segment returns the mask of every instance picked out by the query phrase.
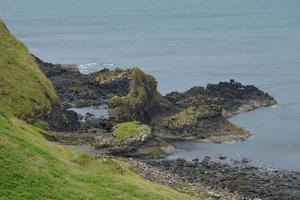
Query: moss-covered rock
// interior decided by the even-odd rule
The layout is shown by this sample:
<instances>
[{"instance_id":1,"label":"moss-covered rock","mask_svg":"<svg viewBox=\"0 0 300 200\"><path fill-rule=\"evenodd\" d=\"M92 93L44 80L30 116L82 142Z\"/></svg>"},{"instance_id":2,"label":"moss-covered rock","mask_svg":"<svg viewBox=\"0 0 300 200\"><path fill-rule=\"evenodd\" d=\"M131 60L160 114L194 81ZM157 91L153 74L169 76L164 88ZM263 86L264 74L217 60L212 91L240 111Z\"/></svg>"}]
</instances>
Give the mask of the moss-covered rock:
<instances>
[{"instance_id":1,"label":"moss-covered rock","mask_svg":"<svg viewBox=\"0 0 300 200\"><path fill-rule=\"evenodd\" d=\"M196 126L199 120L212 117L220 116L221 114L221 107L216 105L202 105L200 106L193 106L189 107L176 115L168 118L167 121L167 126L170 128L176 128L190 126Z\"/></svg>"},{"instance_id":2,"label":"moss-covered rock","mask_svg":"<svg viewBox=\"0 0 300 200\"><path fill-rule=\"evenodd\" d=\"M151 128L149 126L136 121L132 121L134 122L127 122L118 124L113 127L113 132L110 134L104 134L96 137L95 139L94 146L97 148L108 148L109 152L114 154L118 154L123 153L135 151L139 147L145 143L152 137L152 133Z\"/></svg>"},{"instance_id":3,"label":"moss-covered rock","mask_svg":"<svg viewBox=\"0 0 300 200\"><path fill-rule=\"evenodd\" d=\"M50 81L46 78L24 44L13 36L2 21L0 19L0 94L0 107L11 112L16 116L31 122L36 120L42 117L48 113L54 103L58 102L58 99Z\"/></svg>"},{"instance_id":4,"label":"moss-covered rock","mask_svg":"<svg viewBox=\"0 0 300 200\"><path fill-rule=\"evenodd\" d=\"M114 95L123 96L128 94L129 86L129 76L130 70L125 70L117 68L113 70L105 69L93 73L89 75L88 76L88 85L94 86L99 90L100 90L107 95Z\"/></svg>"},{"instance_id":5,"label":"moss-covered rock","mask_svg":"<svg viewBox=\"0 0 300 200\"><path fill-rule=\"evenodd\" d=\"M207 104L189 107L178 113L172 116L164 118L158 123L160 128L156 128L155 134L164 137L168 137L182 139L196 139L207 140L215 142L229 142L241 140L245 139L249 136L249 132L233 124L222 115L222 108L220 105L211 103L212 104Z\"/></svg>"},{"instance_id":6,"label":"moss-covered rock","mask_svg":"<svg viewBox=\"0 0 300 200\"><path fill-rule=\"evenodd\" d=\"M121 140L125 140L131 138L139 138L148 137L148 136L151 132L151 130L149 126L142 124L139 122L135 121L133 122L127 122L118 124L113 127L113 135L116 139Z\"/></svg>"},{"instance_id":7,"label":"moss-covered rock","mask_svg":"<svg viewBox=\"0 0 300 200\"><path fill-rule=\"evenodd\" d=\"M110 119L117 122L121 122L132 121L136 120L144 122L149 122L152 118L155 113L159 110L159 105L161 97L160 93L157 90L157 83L154 77L146 74L138 68L135 68L128 70L129 82L128 90L128 94L124 96L116 96L110 100L109 105L109 115Z\"/></svg>"}]
</instances>

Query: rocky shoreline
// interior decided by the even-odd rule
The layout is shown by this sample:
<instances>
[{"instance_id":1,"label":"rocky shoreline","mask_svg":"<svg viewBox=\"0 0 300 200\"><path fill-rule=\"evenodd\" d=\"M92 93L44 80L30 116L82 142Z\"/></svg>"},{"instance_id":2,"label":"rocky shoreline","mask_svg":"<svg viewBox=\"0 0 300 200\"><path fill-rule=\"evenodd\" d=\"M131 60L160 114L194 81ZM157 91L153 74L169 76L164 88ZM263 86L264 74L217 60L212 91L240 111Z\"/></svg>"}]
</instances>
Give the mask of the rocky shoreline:
<instances>
[{"instance_id":1,"label":"rocky shoreline","mask_svg":"<svg viewBox=\"0 0 300 200\"><path fill-rule=\"evenodd\" d=\"M230 193L237 193L241 195L245 198L253 199L257 198L264 199L293 200L300 199L300 173L287 171L256 167L250 165L246 159L239 161L234 161L230 164L210 161L210 157L207 157L201 161L195 159L190 162L183 160L185 159L169 160L165 160L157 161L159 160L145 161L150 165L175 175L186 181L187 185L190 183L195 184L200 183L209 188L217 190L222 189ZM146 174L151 176L151 172ZM165 179L163 176L161 179Z\"/></svg>"},{"instance_id":2,"label":"rocky shoreline","mask_svg":"<svg viewBox=\"0 0 300 200\"><path fill-rule=\"evenodd\" d=\"M232 143L245 140L252 134L248 131L231 123L228 119L235 115L261 107L271 106L277 103L275 99L268 94L251 85L244 85L233 80L216 84L209 84L205 87L194 87L184 92L172 92L164 96L157 91L156 79L137 68L108 70L104 69L88 75L81 74L76 66L46 63L36 57L36 60L45 74L52 82L61 101L53 110L50 116L45 117L49 124L53 134L45 136L50 140L67 144L89 145L83 150L97 155L99 157L123 159L135 163L136 169L142 176L153 181L196 195L200 192L217 199L299 199L300 175L296 172L290 172L260 168L249 165L246 160L229 164L210 161L208 157L201 161L196 159L191 162L181 159L169 160L163 159L177 151L168 141L171 140L193 140L220 143ZM81 108L100 105L106 102L108 116L100 118L90 113L84 115L74 112L71 108ZM116 134L116 127L123 125L128 135L124 137Z\"/></svg>"},{"instance_id":3,"label":"rocky shoreline","mask_svg":"<svg viewBox=\"0 0 300 200\"><path fill-rule=\"evenodd\" d=\"M97 151L87 151L93 154L99 159L119 159L133 164L136 172L145 178L157 183L171 187L179 191L208 199L233 200L259 200L263 199L274 200L298 200L300 197L300 172L289 171L266 168L252 166L246 158L240 161L234 160L229 163L223 163L212 161L207 157L200 161L197 158L192 161L187 161L183 159L169 160L164 159L160 160L143 160L128 158L113 156L107 156L105 153Z\"/></svg>"}]
</instances>

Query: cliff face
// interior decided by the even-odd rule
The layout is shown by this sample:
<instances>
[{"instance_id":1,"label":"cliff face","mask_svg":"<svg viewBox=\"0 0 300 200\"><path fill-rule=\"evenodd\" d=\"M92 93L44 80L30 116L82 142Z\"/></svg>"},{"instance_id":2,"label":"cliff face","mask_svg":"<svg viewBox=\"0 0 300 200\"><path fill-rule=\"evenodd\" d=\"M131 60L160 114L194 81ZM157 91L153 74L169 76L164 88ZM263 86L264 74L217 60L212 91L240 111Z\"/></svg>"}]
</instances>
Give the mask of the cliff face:
<instances>
[{"instance_id":1,"label":"cliff face","mask_svg":"<svg viewBox=\"0 0 300 200\"><path fill-rule=\"evenodd\" d=\"M128 86L128 94L124 96L116 96L111 99L109 103L109 116L112 121L119 122L132 121L137 120L143 122L149 122L155 114L159 111L161 95L157 90L157 83L155 79L151 76L146 74L137 68L133 68L128 70L129 83Z\"/></svg>"},{"instance_id":2,"label":"cliff face","mask_svg":"<svg viewBox=\"0 0 300 200\"><path fill-rule=\"evenodd\" d=\"M40 70L38 65L28 51L25 45L13 36L6 27L3 21L0 20L0 94L0 107L12 113L16 116L30 122L33 122L48 115L51 110L51 108L58 100L58 99L50 81L48 80Z\"/></svg>"}]
</instances>

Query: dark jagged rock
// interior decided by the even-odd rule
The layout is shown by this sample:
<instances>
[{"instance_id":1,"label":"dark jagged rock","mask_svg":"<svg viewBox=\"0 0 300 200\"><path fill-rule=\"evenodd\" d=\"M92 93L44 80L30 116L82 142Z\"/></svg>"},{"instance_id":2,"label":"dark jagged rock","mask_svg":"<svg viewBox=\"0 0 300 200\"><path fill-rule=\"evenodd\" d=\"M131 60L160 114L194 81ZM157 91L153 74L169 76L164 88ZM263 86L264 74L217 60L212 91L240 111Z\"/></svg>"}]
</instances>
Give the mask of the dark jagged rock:
<instances>
[{"instance_id":1,"label":"dark jagged rock","mask_svg":"<svg viewBox=\"0 0 300 200\"><path fill-rule=\"evenodd\" d=\"M137 68L123 70L119 69L110 70L104 69L97 72L86 75L81 74L75 66L65 65L55 65L48 63L44 63L40 59L36 58L46 76L51 80L59 96L64 107L82 107L101 104L104 101L108 101L108 107L109 119L105 120L92 117L85 120L81 120L80 125L73 123L72 128L77 127L81 131L97 128L110 130L113 125L120 122L135 121L135 120L150 124L154 127L154 135L164 138L189 139L198 139L216 142L233 142L246 139L250 135L249 132L232 124L227 118L233 115L263 106L268 106L277 103L272 97L253 86L245 86L233 80L229 82L221 82L217 84L210 84L205 87L194 87L184 93L174 92L168 94L163 98L157 90L157 83L154 77L146 74ZM59 128L58 120L51 123ZM59 115L58 119L62 119Z\"/></svg>"},{"instance_id":2,"label":"dark jagged rock","mask_svg":"<svg viewBox=\"0 0 300 200\"><path fill-rule=\"evenodd\" d=\"M115 70L103 69L98 72L91 73L88 77L88 83L96 88L96 89L106 93L106 95L112 95L124 96L128 94L129 86L129 71L116 68Z\"/></svg>"},{"instance_id":3,"label":"dark jagged rock","mask_svg":"<svg viewBox=\"0 0 300 200\"><path fill-rule=\"evenodd\" d=\"M80 73L78 69L74 66L46 63L37 58L36 60L47 77L51 80L62 103L66 107L83 107L100 104L107 99L109 99L109 118L112 123L116 123L137 120L143 122L149 122L152 118L160 109L160 98L161 96L157 90L157 83L153 77L144 73L138 68L129 69L125 70L119 69L112 70L104 69L97 72L86 75Z\"/></svg>"},{"instance_id":4,"label":"dark jagged rock","mask_svg":"<svg viewBox=\"0 0 300 200\"><path fill-rule=\"evenodd\" d=\"M244 140L249 137L250 133L243 129L234 125L225 118L264 106L268 106L276 104L274 98L251 85L245 86L231 79L230 82L221 82L217 84L210 84L206 87L194 87L184 93L174 92L169 93L164 97L164 101L169 102L169 104L165 103L171 112L156 117L152 122L155 127L155 134L164 137L171 137L187 139L199 139L217 142L232 142L242 140Z\"/></svg>"},{"instance_id":5,"label":"dark jagged rock","mask_svg":"<svg viewBox=\"0 0 300 200\"><path fill-rule=\"evenodd\" d=\"M104 96L103 92L96 89L87 84L88 80L88 76L80 73L77 67L73 65L69 65L53 64L44 62L37 57L36 60L40 66L41 69L47 77L51 80L54 87L59 97L62 104L66 104L70 107L82 107L90 105L98 105L103 101Z\"/></svg>"},{"instance_id":6,"label":"dark jagged rock","mask_svg":"<svg viewBox=\"0 0 300 200\"><path fill-rule=\"evenodd\" d=\"M213 98L217 98L219 103L223 106L226 116L230 116L234 115L251 110L261 107L269 106L273 105L277 103L274 98L269 95L269 94L262 91L252 85L245 86L238 82L232 80L229 82L221 82L218 84L211 84L207 85L206 89L206 93Z\"/></svg>"},{"instance_id":7,"label":"dark jagged rock","mask_svg":"<svg viewBox=\"0 0 300 200\"><path fill-rule=\"evenodd\" d=\"M203 103L209 101L213 102L222 106L223 110L223 115L227 117L235 115L240 113L245 112L261 107L270 106L276 104L276 100L267 93L265 93L252 85L247 85L245 86L240 83L230 79L230 82L221 82L217 84L207 84L206 88L202 87L194 87L187 91L183 93L176 92L172 92L166 95L166 99L174 104L174 105L185 108Z\"/></svg>"},{"instance_id":8,"label":"dark jagged rock","mask_svg":"<svg viewBox=\"0 0 300 200\"><path fill-rule=\"evenodd\" d=\"M49 128L52 130L61 131L71 130L75 130L79 128L78 115L73 111L67 111L59 102L51 106L53 107L51 109L51 110L47 116L45 117L49 124Z\"/></svg>"}]
</instances>

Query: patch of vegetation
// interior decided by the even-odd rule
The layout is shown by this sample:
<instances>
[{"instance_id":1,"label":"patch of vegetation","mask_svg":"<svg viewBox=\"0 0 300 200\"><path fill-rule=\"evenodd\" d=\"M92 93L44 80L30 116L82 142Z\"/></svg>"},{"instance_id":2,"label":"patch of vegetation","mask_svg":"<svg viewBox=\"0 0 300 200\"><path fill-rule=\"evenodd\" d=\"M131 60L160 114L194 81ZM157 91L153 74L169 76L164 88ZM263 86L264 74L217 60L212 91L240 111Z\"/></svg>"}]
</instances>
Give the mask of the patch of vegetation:
<instances>
[{"instance_id":1,"label":"patch of vegetation","mask_svg":"<svg viewBox=\"0 0 300 200\"><path fill-rule=\"evenodd\" d=\"M35 126L36 126L41 129L45 130L49 129L49 125L48 122L40 119L36 120L33 124Z\"/></svg>"},{"instance_id":2,"label":"patch of vegetation","mask_svg":"<svg viewBox=\"0 0 300 200\"><path fill-rule=\"evenodd\" d=\"M168 119L168 125L171 126L176 126L180 127L185 126L195 125L199 119L206 118L220 114L220 111L218 107L209 105L201 105L199 106L195 106L189 107L176 115Z\"/></svg>"},{"instance_id":3,"label":"patch of vegetation","mask_svg":"<svg viewBox=\"0 0 300 200\"><path fill-rule=\"evenodd\" d=\"M57 101L58 99L50 81L46 78L33 58L24 44L15 38L8 30L3 21L0 20L0 67L1 71L0 76L0 107L5 107L11 111L15 115L28 121L34 120L44 113L48 111L53 102Z\"/></svg>"},{"instance_id":4,"label":"patch of vegetation","mask_svg":"<svg viewBox=\"0 0 300 200\"><path fill-rule=\"evenodd\" d=\"M150 134L151 132L150 127L141 123L137 121L132 121L134 122L130 122L120 123L118 124L113 127L113 136L119 140L123 140L123 139L135 137L145 134Z\"/></svg>"}]
</instances>

